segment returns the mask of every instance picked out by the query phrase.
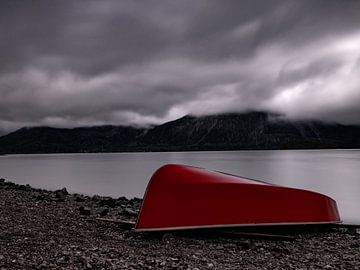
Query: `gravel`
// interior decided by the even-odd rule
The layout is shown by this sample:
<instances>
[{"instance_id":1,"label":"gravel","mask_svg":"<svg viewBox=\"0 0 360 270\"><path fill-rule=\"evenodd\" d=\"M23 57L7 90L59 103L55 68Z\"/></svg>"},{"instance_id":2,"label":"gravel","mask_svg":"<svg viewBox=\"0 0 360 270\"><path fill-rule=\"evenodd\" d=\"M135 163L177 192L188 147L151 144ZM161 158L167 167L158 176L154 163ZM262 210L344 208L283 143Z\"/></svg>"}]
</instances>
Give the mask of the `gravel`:
<instances>
[{"instance_id":1,"label":"gravel","mask_svg":"<svg viewBox=\"0 0 360 270\"><path fill-rule=\"evenodd\" d=\"M141 199L114 198L97 196L86 196L79 194L69 194L66 189L51 191L33 188L28 185L19 185L0 179L0 269L168 269L360 269L360 233L358 229L334 228L320 228L289 231L285 233L294 237L295 241L280 241L220 236L214 233L203 233L199 232L185 233L141 234L122 228L116 223L103 221L96 218L135 221L141 205Z\"/></svg>"}]
</instances>

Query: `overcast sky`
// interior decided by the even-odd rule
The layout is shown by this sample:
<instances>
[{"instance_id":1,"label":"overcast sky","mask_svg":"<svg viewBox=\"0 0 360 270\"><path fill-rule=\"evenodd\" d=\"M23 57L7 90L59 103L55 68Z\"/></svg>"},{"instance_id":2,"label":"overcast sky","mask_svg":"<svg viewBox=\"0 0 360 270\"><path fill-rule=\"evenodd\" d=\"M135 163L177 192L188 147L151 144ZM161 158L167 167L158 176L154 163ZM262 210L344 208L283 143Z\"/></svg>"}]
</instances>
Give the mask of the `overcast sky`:
<instances>
[{"instance_id":1,"label":"overcast sky","mask_svg":"<svg viewBox=\"0 0 360 270\"><path fill-rule=\"evenodd\" d=\"M269 110L281 112L291 118L312 118L343 123L360 123L360 1L353 0L243 1L188 0L156 1L149 0L109 1L11 1L1 0L0 5L0 130L9 131L24 126L35 125L70 126L110 124L136 125L157 124L189 114L197 115L248 110Z\"/></svg>"}]
</instances>

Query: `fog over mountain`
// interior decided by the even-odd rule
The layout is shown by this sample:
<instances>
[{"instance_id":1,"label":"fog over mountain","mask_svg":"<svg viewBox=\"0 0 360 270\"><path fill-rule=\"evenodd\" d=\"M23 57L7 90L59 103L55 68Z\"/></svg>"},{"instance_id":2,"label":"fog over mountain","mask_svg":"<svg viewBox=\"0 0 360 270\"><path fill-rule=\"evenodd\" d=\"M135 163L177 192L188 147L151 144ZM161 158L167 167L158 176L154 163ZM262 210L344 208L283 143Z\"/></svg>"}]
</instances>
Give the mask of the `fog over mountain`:
<instances>
[{"instance_id":1,"label":"fog over mountain","mask_svg":"<svg viewBox=\"0 0 360 270\"><path fill-rule=\"evenodd\" d=\"M56 1L24 1L2 0L0 4L0 134L25 126L44 125L62 127L87 126L108 124L144 126L152 124L160 124L188 114L197 115L255 110L279 112L292 119L313 119L350 124L360 124L360 1L316 0L248 1L228 0L220 1L186 0L164 1L151 0L143 1L74 1L70 0Z\"/></svg>"},{"instance_id":2,"label":"fog over mountain","mask_svg":"<svg viewBox=\"0 0 360 270\"><path fill-rule=\"evenodd\" d=\"M59 153L115 152L162 151L187 151L220 150L301 149L329 149L360 148L360 125L356 126L324 123L315 121L291 121L285 120L272 113L264 112L248 112L244 113L232 113L194 117L189 115L166 123L148 128L138 128L122 126L104 126L69 128L35 127L31 128L22 128L16 131L0 137L0 154Z\"/></svg>"}]
</instances>

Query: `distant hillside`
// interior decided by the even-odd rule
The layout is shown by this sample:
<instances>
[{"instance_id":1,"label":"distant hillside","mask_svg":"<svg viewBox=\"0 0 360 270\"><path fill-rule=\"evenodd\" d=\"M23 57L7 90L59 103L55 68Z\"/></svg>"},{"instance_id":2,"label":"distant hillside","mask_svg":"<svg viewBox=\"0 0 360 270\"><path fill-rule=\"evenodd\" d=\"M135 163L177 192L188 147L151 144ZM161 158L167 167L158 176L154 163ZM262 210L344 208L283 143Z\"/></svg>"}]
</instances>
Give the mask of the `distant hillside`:
<instances>
[{"instance_id":1,"label":"distant hillside","mask_svg":"<svg viewBox=\"0 0 360 270\"><path fill-rule=\"evenodd\" d=\"M336 124L330 124L312 121L291 121L281 120L276 115L263 112L251 112L242 114L232 114L214 115L199 117L186 116L180 119L161 125L149 130L146 135L139 138L139 142L145 146L150 145L165 149L169 148L188 149L197 149L201 150L206 149L212 150L229 149L281 149L326 148L360 148L360 126L347 126Z\"/></svg>"},{"instance_id":2,"label":"distant hillside","mask_svg":"<svg viewBox=\"0 0 360 270\"><path fill-rule=\"evenodd\" d=\"M110 152L133 151L180 151L203 150L229 150L252 149L310 149L333 148L360 148L360 126L349 126L311 121L295 121L281 120L275 115L264 112L251 112L240 114L228 114L204 116L200 117L188 116L157 126L147 129L142 129L130 127L110 126L64 129L45 127L23 128L7 135L0 137L0 153L48 153L81 152Z\"/></svg>"},{"instance_id":3,"label":"distant hillside","mask_svg":"<svg viewBox=\"0 0 360 270\"><path fill-rule=\"evenodd\" d=\"M111 126L100 126L98 127L85 127L70 129L65 129L46 127L23 128L4 136L0 137L0 153L61 153L94 152L113 152L126 151L136 139L136 137L142 134L145 130L131 127Z\"/></svg>"}]
</instances>

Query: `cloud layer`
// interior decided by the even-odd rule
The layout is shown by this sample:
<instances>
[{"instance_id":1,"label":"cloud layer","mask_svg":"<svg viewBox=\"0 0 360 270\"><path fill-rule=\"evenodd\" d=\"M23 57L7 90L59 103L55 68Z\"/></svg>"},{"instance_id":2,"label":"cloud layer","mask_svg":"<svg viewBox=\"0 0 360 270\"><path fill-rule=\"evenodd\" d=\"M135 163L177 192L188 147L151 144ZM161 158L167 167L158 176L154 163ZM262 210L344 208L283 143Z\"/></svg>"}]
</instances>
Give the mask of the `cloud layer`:
<instances>
[{"instance_id":1,"label":"cloud layer","mask_svg":"<svg viewBox=\"0 0 360 270\"><path fill-rule=\"evenodd\" d=\"M280 1L183 1L69 1L9 1L0 2L0 129L8 131L22 126L35 125L70 126L108 124L143 125L160 123L188 114L198 115L233 111L256 110L270 110L280 112L292 118L311 118L360 125L360 1L337 1L328 0Z\"/></svg>"}]
</instances>

